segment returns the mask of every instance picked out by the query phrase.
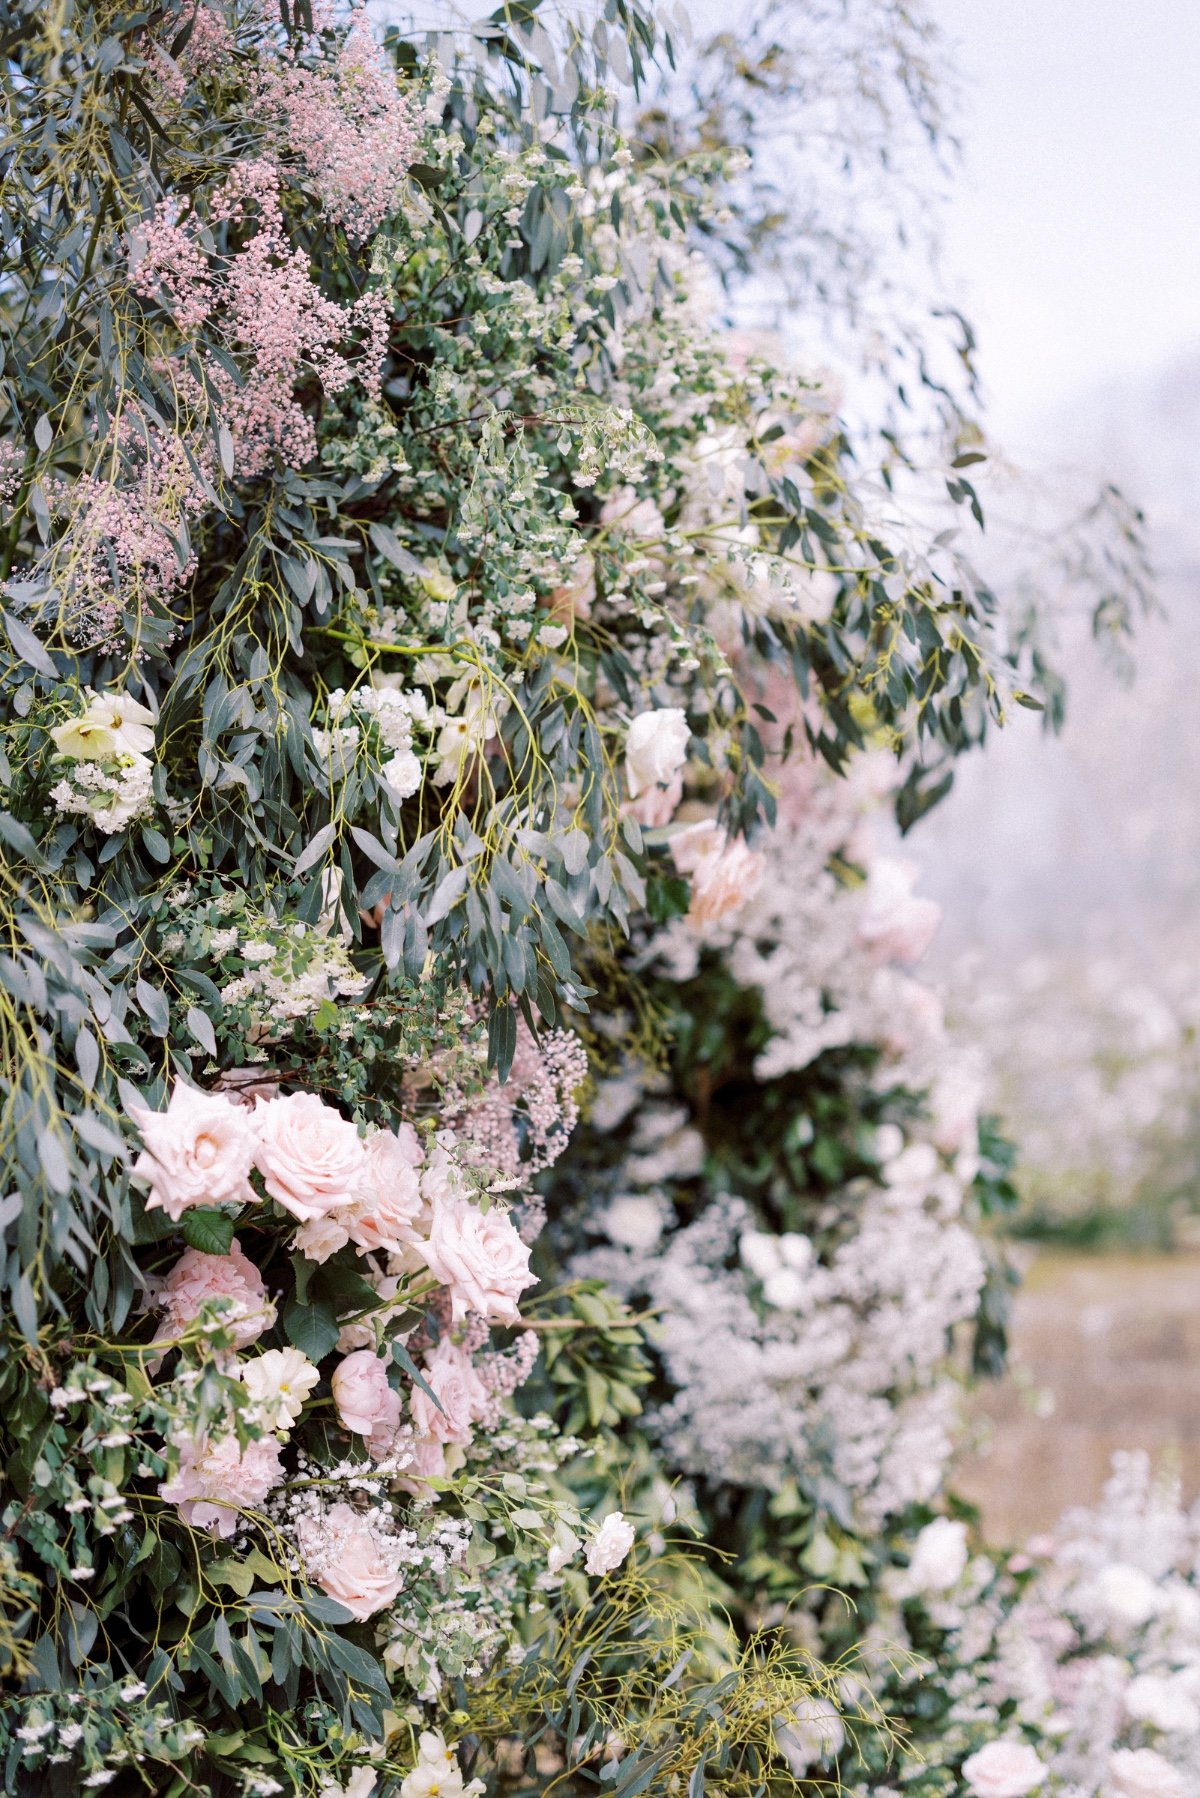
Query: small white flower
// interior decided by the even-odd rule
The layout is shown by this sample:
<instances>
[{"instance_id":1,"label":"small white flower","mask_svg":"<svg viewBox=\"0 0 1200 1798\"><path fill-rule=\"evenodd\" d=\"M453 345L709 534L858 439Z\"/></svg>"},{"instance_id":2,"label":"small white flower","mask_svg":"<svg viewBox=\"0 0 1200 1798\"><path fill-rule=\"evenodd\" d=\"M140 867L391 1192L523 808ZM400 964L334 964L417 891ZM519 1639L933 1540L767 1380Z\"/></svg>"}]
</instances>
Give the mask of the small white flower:
<instances>
[{"instance_id":1,"label":"small white flower","mask_svg":"<svg viewBox=\"0 0 1200 1798\"><path fill-rule=\"evenodd\" d=\"M306 1399L319 1380L319 1371L302 1352L293 1347L268 1351L240 1365L239 1374L253 1400L264 1427L274 1430L289 1429L297 1420Z\"/></svg>"}]
</instances>

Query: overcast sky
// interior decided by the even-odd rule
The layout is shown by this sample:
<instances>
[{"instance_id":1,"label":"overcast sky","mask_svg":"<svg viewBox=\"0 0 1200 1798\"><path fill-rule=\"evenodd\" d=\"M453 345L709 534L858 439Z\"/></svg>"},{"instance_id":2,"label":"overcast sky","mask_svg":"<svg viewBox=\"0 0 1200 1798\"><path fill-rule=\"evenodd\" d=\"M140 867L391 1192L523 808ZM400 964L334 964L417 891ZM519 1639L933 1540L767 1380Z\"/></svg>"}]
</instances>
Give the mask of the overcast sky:
<instances>
[{"instance_id":1,"label":"overcast sky","mask_svg":"<svg viewBox=\"0 0 1200 1798\"><path fill-rule=\"evenodd\" d=\"M1200 344L1200 5L1191 0L933 0L964 77L965 171L946 219L947 265L980 332L993 428L1014 450L1037 446L1036 418L1115 376L1149 374Z\"/></svg>"}]
</instances>

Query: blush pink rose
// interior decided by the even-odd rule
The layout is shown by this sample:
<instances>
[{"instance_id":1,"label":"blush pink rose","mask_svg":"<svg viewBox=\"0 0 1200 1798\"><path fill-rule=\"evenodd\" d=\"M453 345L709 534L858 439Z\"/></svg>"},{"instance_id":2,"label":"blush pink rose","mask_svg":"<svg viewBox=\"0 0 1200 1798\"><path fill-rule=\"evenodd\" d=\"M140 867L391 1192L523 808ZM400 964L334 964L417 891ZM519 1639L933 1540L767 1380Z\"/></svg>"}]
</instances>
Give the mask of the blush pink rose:
<instances>
[{"instance_id":1,"label":"blush pink rose","mask_svg":"<svg viewBox=\"0 0 1200 1798\"><path fill-rule=\"evenodd\" d=\"M268 1193L288 1212L304 1224L350 1205L365 1164L365 1152L356 1127L315 1095L303 1092L256 1103L254 1119L258 1140L256 1159Z\"/></svg>"},{"instance_id":2,"label":"blush pink rose","mask_svg":"<svg viewBox=\"0 0 1200 1798\"><path fill-rule=\"evenodd\" d=\"M178 1471L159 1487L160 1496L177 1506L184 1521L199 1529L207 1528L222 1537L232 1536L239 1527L243 1512L256 1510L284 1478L279 1444L273 1435L249 1442L244 1450L239 1450L236 1437L230 1435L211 1443L203 1439L183 1445Z\"/></svg>"},{"instance_id":3,"label":"blush pink rose","mask_svg":"<svg viewBox=\"0 0 1200 1798\"><path fill-rule=\"evenodd\" d=\"M433 1204L429 1238L417 1246L432 1275L449 1290L453 1321L461 1322L471 1311L490 1321L510 1323L519 1321L518 1296L535 1279L529 1268L530 1253L507 1213L495 1204L487 1213L464 1197L447 1195Z\"/></svg>"},{"instance_id":4,"label":"blush pink rose","mask_svg":"<svg viewBox=\"0 0 1200 1798\"><path fill-rule=\"evenodd\" d=\"M178 1337L199 1314L202 1305L209 1300L225 1298L231 1301L222 1315L231 1332L235 1348L247 1347L274 1324L276 1313L257 1268L244 1256L235 1237L227 1255L208 1254L194 1249L187 1249L166 1277L156 1301L163 1314L163 1328L160 1340Z\"/></svg>"},{"instance_id":5,"label":"blush pink rose","mask_svg":"<svg viewBox=\"0 0 1200 1798\"><path fill-rule=\"evenodd\" d=\"M128 1108L145 1145L133 1166L133 1175L149 1184L146 1210L162 1208L176 1222L187 1208L257 1201L249 1178L255 1155L255 1134L250 1116L222 1094L207 1093L177 1081L165 1113L137 1106Z\"/></svg>"},{"instance_id":6,"label":"blush pink rose","mask_svg":"<svg viewBox=\"0 0 1200 1798\"><path fill-rule=\"evenodd\" d=\"M345 1428L366 1438L373 1454L377 1456L387 1452L399 1424L401 1405L400 1397L387 1383L387 1362L368 1348L353 1351L341 1361L332 1376L331 1387L339 1418Z\"/></svg>"},{"instance_id":7,"label":"blush pink rose","mask_svg":"<svg viewBox=\"0 0 1200 1798\"><path fill-rule=\"evenodd\" d=\"M389 1130L377 1130L365 1141L364 1167L352 1206L340 1215L351 1239L363 1253L379 1250L397 1254L417 1239L424 1208L418 1174L407 1145Z\"/></svg>"},{"instance_id":8,"label":"blush pink rose","mask_svg":"<svg viewBox=\"0 0 1200 1798\"><path fill-rule=\"evenodd\" d=\"M306 1258L321 1265L350 1241L350 1233L346 1222L347 1212L336 1212L307 1221L297 1232L293 1240L294 1247Z\"/></svg>"},{"instance_id":9,"label":"blush pink rose","mask_svg":"<svg viewBox=\"0 0 1200 1798\"><path fill-rule=\"evenodd\" d=\"M444 1337L434 1350L425 1357L422 1374L437 1399L437 1405L421 1387L414 1385L409 1396L409 1407L414 1425L424 1439L466 1446L471 1442L473 1424L483 1415L489 1405L490 1395L475 1367L470 1353Z\"/></svg>"},{"instance_id":10,"label":"blush pink rose","mask_svg":"<svg viewBox=\"0 0 1200 1798\"><path fill-rule=\"evenodd\" d=\"M622 811L646 829L661 828L671 821L683 798L683 776L677 772L665 786L650 786L635 799L625 800Z\"/></svg>"},{"instance_id":11,"label":"blush pink rose","mask_svg":"<svg viewBox=\"0 0 1200 1798\"><path fill-rule=\"evenodd\" d=\"M403 1549L398 1540L379 1527L368 1513L363 1513L344 1503L337 1503L318 1519L301 1521L297 1539L311 1579L356 1619L363 1622L392 1603L404 1587Z\"/></svg>"},{"instance_id":12,"label":"blush pink rose","mask_svg":"<svg viewBox=\"0 0 1200 1798\"><path fill-rule=\"evenodd\" d=\"M725 830L709 819L683 829L673 837L670 844L672 856L679 871L692 876L692 893L687 918L690 923L701 926L715 923L737 911L754 895L761 883L766 865L764 856L752 850L740 839L730 843Z\"/></svg>"}]
</instances>

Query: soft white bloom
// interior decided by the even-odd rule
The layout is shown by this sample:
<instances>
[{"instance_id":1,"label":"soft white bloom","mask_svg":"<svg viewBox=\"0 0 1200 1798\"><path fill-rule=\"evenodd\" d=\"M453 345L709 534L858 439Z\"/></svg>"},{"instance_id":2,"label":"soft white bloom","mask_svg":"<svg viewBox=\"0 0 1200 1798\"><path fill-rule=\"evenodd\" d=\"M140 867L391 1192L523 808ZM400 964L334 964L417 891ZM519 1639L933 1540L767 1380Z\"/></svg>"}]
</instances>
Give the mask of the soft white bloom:
<instances>
[{"instance_id":1,"label":"soft white bloom","mask_svg":"<svg viewBox=\"0 0 1200 1798\"><path fill-rule=\"evenodd\" d=\"M353 1772L344 1786L327 1783L321 1786L318 1798L372 1798L377 1788L377 1776L374 1770L368 1767L360 1767Z\"/></svg>"},{"instance_id":2,"label":"soft white bloom","mask_svg":"<svg viewBox=\"0 0 1200 1798\"><path fill-rule=\"evenodd\" d=\"M299 1349L290 1346L283 1349L272 1349L242 1364L238 1371L258 1410L263 1427L273 1430L289 1430L300 1415L304 1402L320 1379L319 1371Z\"/></svg>"},{"instance_id":3,"label":"soft white bloom","mask_svg":"<svg viewBox=\"0 0 1200 1798\"><path fill-rule=\"evenodd\" d=\"M420 1735L417 1762L402 1782L400 1789L401 1798L471 1798L484 1791L484 1781L476 1779L464 1784L454 1749L447 1745L440 1732L428 1731Z\"/></svg>"},{"instance_id":4,"label":"soft white bloom","mask_svg":"<svg viewBox=\"0 0 1200 1798\"><path fill-rule=\"evenodd\" d=\"M1151 1749L1118 1749L1110 1758L1107 1770L1107 1792L1114 1798L1192 1798L1181 1772L1161 1754Z\"/></svg>"},{"instance_id":5,"label":"soft white bloom","mask_svg":"<svg viewBox=\"0 0 1200 1798\"><path fill-rule=\"evenodd\" d=\"M606 1516L597 1532L588 1545L585 1560L586 1571L593 1575L604 1575L613 1571L623 1563L635 1541L636 1531L619 1510Z\"/></svg>"},{"instance_id":6,"label":"soft white bloom","mask_svg":"<svg viewBox=\"0 0 1200 1798\"><path fill-rule=\"evenodd\" d=\"M681 769L686 759L690 733L685 713L680 708L666 707L641 713L630 722L626 737L625 764L629 796L635 799L645 788L666 785Z\"/></svg>"},{"instance_id":7,"label":"soft white bloom","mask_svg":"<svg viewBox=\"0 0 1200 1798\"><path fill-rule=\"evenodd\" d=\"M150 754L154 748L155 715L145 706L122 694L91 694L83 722L101 727L112 734L118 754L137 756Z\"/></svg>"},{"instance_id":8,"label":"soft white bloom","mask_svg":"<svg viewBox=\"0 0 1200 1798\"><path fill-rule=\"evenodd\" d=\"M1134 1678L1125 1690L1123 1700L1126 1712L1132 1719L1148 1723L1164 1733L1191 1733L1200 1730L1200 1706L1196 1701L1192 1682L1186 1674L1169 1676L1144 1674Z\"/></svg>"},{"instance_id":9,"label":"soft white bloom","mask_svg":"<svg viewBox=\"0 0 1200 1798\"><path fill-rule=\"evenodd\" d=\"M1147 1574L1131 1564L1115 1562L1102 1568L1096 1579L1096 1590L1101 1605L1114 1625L1129 1628L1136 1628L1148 1622L1159 1608L1161 1596L1158 1586Z\"/></svg>"},{"instance_id":10,"label":"soft white bloom","mask_svg":"<svg viewBox=\"0 0 1200 1798\"><path fill-rule=\"evenodd\" d=\"M948 1591L958 1583L966 1569L969 1555L966 1523L939 1516L934 1519L919 1532L913 1543L908 1568L903 1578L903 1588L907 1594L930 1594Z\"/></svg>"},{"instance_id":11,"label":"soft white bloom","mask_svg":"<svg viewBox=\"0 0 1200 1798\"><path fill-rule=\"evenodd\" d=\"M1025 1743L1005 1740L988 1743L964 1762L962 1771L974 1798L1024 1798L1044 1784L1049 1772L1032 1747Z\"/></svg>"},{"instance_id":12,"label":"soft white bloom","mask_svg":"<svg viewBox=\"0 0 1200 1798\"><path fill-rule=\"evenodd\" d=\"M663 1233L663 1210L660 1201L651 1195L637 1194L623 1194L615 1197L604 1210L600 1222L611 1241L623 1246L644 1251L652 1248Z\"/></svg>"},{"instance_id":13,"label":"soft white bloom","mask_svg":"<svg viewBox=\"0 0 1200 1798\"><path fill-rule=\"evenodd\" d=\"M799 1702L786 1718L779 1721L776 1728L776 1743L794 1776L798 1778L812 1765L839 1751L845 1742L845 1730L838 1711L831 1701L820 1697L810 1697Z\"/></svg>"}]
</instances>

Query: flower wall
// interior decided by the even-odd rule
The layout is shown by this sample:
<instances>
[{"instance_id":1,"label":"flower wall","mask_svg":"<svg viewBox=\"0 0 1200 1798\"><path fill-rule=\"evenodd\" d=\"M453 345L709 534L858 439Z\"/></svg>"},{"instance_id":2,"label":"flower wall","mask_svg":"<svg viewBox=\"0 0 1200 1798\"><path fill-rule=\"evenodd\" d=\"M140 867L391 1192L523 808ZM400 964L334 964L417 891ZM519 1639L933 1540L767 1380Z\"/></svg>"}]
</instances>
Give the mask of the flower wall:
<instances>
[{"instance_id":1,"label":"flower wall","mask_svg":"<svg viewBox=\"0 0 1200 1798\"><path fill-rule=\"evenodd\" d=\"M974 1071L948 1056L936 1000L911 974L937 917L879 842L886 798L907 825L945 789L951 760L1044 686L1042 664L890 465L902 446L851 442L832 378L726 326L710 246L730 225L746 158L719 136L661 155L626 122L673 47L664 20L614 0L587 35L521 7L429 43L334 5L173 2L150 13L62 0L16 8L4 79L12 119L3 190L4 807L0 815L3 1228L0 1753L10 1791L409 1798L541 1789L749 1793L878 1780L900 1765L909 1692L882 1642L903 1589L920 1596L962 1546L941 1494L962 1369L999 1363L1007 1276L977 1226L1008 1199L1006 1146L979 1116ZM975 1774L1004 1731L948 1734L942 1791L1004 1792ZM951 505L979 515L960 418L948 448Z\"/></svg>"}]
</instances>

